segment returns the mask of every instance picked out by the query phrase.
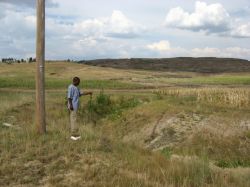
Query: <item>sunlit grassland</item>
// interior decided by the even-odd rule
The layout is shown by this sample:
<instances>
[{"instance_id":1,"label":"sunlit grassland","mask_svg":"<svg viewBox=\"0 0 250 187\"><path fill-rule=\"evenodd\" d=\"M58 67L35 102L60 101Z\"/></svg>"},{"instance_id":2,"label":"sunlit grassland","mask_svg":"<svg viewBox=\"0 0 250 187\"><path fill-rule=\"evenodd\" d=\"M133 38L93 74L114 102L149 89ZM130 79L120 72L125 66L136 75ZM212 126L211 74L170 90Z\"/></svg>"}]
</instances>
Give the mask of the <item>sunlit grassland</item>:
<instances>
[{"instance_id":1,"label":"sunlit grassland","mask_svg":"<svg viewBox=\"0 0 250 187\"><path fill-rule=\"evenodd\" d=\"M127 83L111 80L82 80L80 86L84 88L101 89L132 89L143 88L143 85L139 85L134 83ZM31 89L35 89L35 82L34 78L29 77L15 78L11 78L13 77L9 78L0 78L0 88L14 88ZM67 89L67 86L72 83L71 79L66 80L66 79L47 78L45 84L45 88L48 89Z\"/></svg>"},{"instance_id":2,"label":"sunlit grassland","mask_svg":"<svg viewBox=\"0 0 250 187\"><path fill-rule=\"evenodd\" d=\"M24 94L9 92L5 92L1 91L0 94L0 101L1 105L0 110L0 115L2 116L3 113L11 109L33 101L33 95L28 93Z\"/></svg>"},{"instance_id":3,"label":"sunlit grassland","mask_svg":"<svg viewBox=\"0 0 250 187\"><path fill-rule=\"evenodd\" d=\"M56 63L46 63L45 75L46 79L45 83L47 89L65 89L74 76L79 76L82 81L81 86L85 88L123 89L152 88L177 85L186 86L191 86L189 85L198 86L213 85L222 86L220 85L229 86L246 86L250 85L250 73L234 74L220 74L216 75L210 74L205 74L182 72L163 72L139 70L122 70L110 68L96 67L73 63L58 62ZM0 64L0 88L16 88L35 89L35 64L16 64L12 65Z\"/></svg>"},{"instance_id":4,"label":"sunlit grassland","mask_svg":"<svg viewBox=\"0 0 250 187\"><path fill-rule=\"evenodd\" d=\"M201 84L208 84L229 85L231 84L236 85L250 85L250 74L240 75L227 75L227 74L223 76L221 75L210 77L194 78L193 81L194 83Z\"/></svg>"},{"instance_id":5,"label":"sunlit grassland","mask_svg":"<svg viewBox=\"0 0 250 187\"><path fill-rule=\"evenodd\" d=\"M158 77L157 79L159 83L179 84L184 85L194 85L198 86L203 85L233 85L237 86L242 85L250 85L250 74L246 74L246 73L241 75L237 74L230 74L210 75L211 74L199 75L201 74L192 75L192 77L187 78L183 77L185 78L168 77L170 78ZM182 74L180 73L179 73L180 75Z\"/></svg>"},{"instance_id":6,"label":"sunlit grassland","mask_svg":"<svg viewBox=\"0 0 250 187\"><path fill-rule=\"evenodd\" d=\"M184 186L188 187L213 186L244 186L250 186L250 128L250 98L249 77L247 73L237 74L205 75L201 74L178 72L160 72L120 70L109 68L92 67L79 64L63 63L46 63L46 112L47 132L44 136L37 134L35 122L35 99L34 86L35 64L0 65L0 137L0 186L137 186ZM79 115L80 132L82 139L76 142L70 140L68 112L65 105L65 91L73 76L79 76L82 81L80 88L95 89L92 101L89 96L82 97ZM3 123L12 124L7 128ZM186 88L194 85L198 87L192 88Z\"/></svg>"},{"instance_id":7,"label":"sunlit grassland","mask_svg":"<svg viewBox=\"0 0 250 187\"><path fill-rule=\"evenodd\" d=\"M121 78L123 79L135 75L135 73L126 72L126 71L113 70L112 73L104 69L99 68L95 67L90 67L73 63L46 63L45 79L46 79L45 83L46 89L62 89L66 88L71 83L73 76L78 76L82 79L81 86L85 88L94 88L103 89L101 88L110 89L129 89L142 88L145 86L137 84L122 81L118 80ZM35 89L35 64L16 64L12 65L0 64L0 88L14 88Z\"/></svg>"},{"instance_id":8,"label":"sunlit grassland","mask_svg":"<svg viewBox=\"0 0 250 187\"><path fill-rule=\"evenodd\" d=\"M1 121L8 122L8 116L14 116L13 125L20 128L9 128L1 126L0 134L2 138L0 143L1 163L0 171L1 175L0 184L4 186L26 185L73 186L71 185L84 186L88 185L97 186L232 186L237 185L246 187L249 183L249 170L242 168L238 173L231 169L210 168L210 159L222 162L221 158L227 158L226 163L235 158L231 152L225 157L224 150L217 150L215 141L210 137L208 145L204 142L208 136L193 139L194 143L200 146L188 147L193 144L181 145L183 149L172 149L169 157L160 151L152 152L139 146L135 143L123 143L121 134L133 131L139 131L140 127L158 119L162 113L176 114L184 111L205 114L221 113L218 107L197 106L193 99L185 97L181 98L169 97L161 98L157 95L141 95L132 96L109 94L112 102L111 107L119 104L121 111L117 113L113 109L93 125L92 117L86 109L90 98L86 97L81 98L81 105L80 128L82 139L76 143L69 140L68 119L68 114L64 104L64 93L57 92L47 93L46 99L47 119L47 134L43 136L37 135L34 120L34 95L29 93L4 93L5 102L17 102L22 98L22 102L1 112ZM234 112L226 107L223 113L239 118L246 118L246 112L238 111ZM221 142L225 147L233 152L237 150L238 144L227 144L222 137ZM207 154L210 146L214 146L215 153ZM244 151L236 156L241 159L246 158ZM99 93L95 93L92 103L94 102ZM136 100L138 104L129 104ZM171 156L178 154L182 157ZM231 137L234 142L236 137ZM98 105L102 108L106 106ZM190 157L185 158L188 154Z\"/></svg>"}]
</instances>

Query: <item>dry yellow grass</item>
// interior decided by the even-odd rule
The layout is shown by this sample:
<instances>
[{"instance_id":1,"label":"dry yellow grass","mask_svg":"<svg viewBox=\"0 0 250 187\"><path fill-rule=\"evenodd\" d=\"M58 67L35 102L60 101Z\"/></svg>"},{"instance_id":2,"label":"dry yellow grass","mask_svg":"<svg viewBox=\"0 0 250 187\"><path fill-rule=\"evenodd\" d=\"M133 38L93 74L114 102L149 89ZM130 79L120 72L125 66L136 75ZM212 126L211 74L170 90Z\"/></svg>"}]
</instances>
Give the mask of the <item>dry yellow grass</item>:
<instances>
[{"instance_id":1,"label":"dry yellow grass","mask_svg":"<svg viewBox=\"0 0 250 187\"><path fill-rule=\"evenodd\" d=\"M138 106L124 109L120 111L112 111L112 116L107 116L96 121L95 127L86 116L86 111L82 111L80 118L82 140L78 142L71 142L69 138L70 135L67 128L68 118L64 103L65 92L58 90L47 92L46 97L47 121L48 133L44 136L39 136L35 133L34 116L34 93L30 90L26 92L19 88L20 93L15 93L15 90L9 91L7 86L5 90L0 90L0 123L8 122L21 128L16 129L4 127L0 124L0 186L129 186L155 186L159 187L200 186L208 187L221 186L226 187L243 186L249 186L250 182L248 160L249 133L240 127L241 123L247 127L249 120L249 88L245 87L239 88L220 88L216 87L206 88L180 88L162 89L153 91L164 98L155 96L148 90L143 90L143 93L136 93L129 90L120 93L109 91L112 100L117 106L121 96L125 101L134 96L139 100ZM179 76L179 73L173 73L121 70L60 62L60 63L46 63L46 77L53 81L58 79L67 80L76 75L82 78L82 80L117 79L124 81L156 85L159 80L165 80L157 85L163 86L168 85L168 76ZM0 65L0 77L33 78L35 71L35 64L17 64L13 65ZM149 150L139 146L139 142L144 140L145 127L151 130L148 134L151 142L159 141L159 146L165 147L160 143L175 143L176 148L181 148L174 150L166 147L165 152ZM221 166L230 167L232 162L236 168L220 168L214 165L221 159L227 159L220 162ZM89 97L81 98L82 110L86 107ZM130 136L128 142L124 142L124 136ZM131 142L132 133L136 136L135 141ZM234 162L239 160L244 162ZM238 167L243 166L247 168Z\"/></svg>"},{"instance_id":2,"label":"dry yellow grass","mask_svg":"<svg viewBox=\"0 0 250 187\"><path fill-rule=\"evenodd\" d=\"M154 93L159 94L172 96L181 97L188 96L192 96L196 97L198 102L205 102L214 104L227 105L231 106L238 107L250 106L250 88L224 88L213 87L209 88L178 88L162 89L154 91Z\"/></svg>"},{"instance_id":3,"label":"dry yellow grass","mask_svg":"<svg viewBox=\"0 0 250 187\"><path fill-rule=\"evenodd\" d=\"M45 72L47 78L70 79L74 76L79 76L83 80L96 80L103 79L105 80L112 79L129 80L133 78L144 78L152 73L148 71L130 70L122 70L111 68L107 68L91 66L86 65L82 64L62 62L49 63L49 62L45 64ZM35 74L36 68L34 63L29 64L23 63L25 64L15 64L11 65L5 64L0 64L0 77L9 76L9 77L26 75L24 76L34 76Z\"/></svg>"}]
</instances>

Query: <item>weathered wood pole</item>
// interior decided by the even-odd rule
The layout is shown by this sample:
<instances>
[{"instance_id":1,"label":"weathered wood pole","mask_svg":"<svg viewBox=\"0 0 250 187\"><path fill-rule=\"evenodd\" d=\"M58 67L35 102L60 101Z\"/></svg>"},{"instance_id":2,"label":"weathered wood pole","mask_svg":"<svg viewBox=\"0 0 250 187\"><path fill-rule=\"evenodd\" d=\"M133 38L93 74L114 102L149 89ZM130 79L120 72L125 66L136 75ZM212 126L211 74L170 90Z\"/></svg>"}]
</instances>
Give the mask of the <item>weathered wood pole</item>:
<instances>
[{"instance_id":1,"label":"weathered wood pole","mask_svg":"<svg viewBox=\"0 0 250 187\"><path fill-rule=\"evenodd\" d=\"M45 0L37 0L37 24L36 45L36 121L37 129L40 134L44 134L46 131L45 109L45 76L44 72L45 66Z\"/></svg>"}]
</instances>

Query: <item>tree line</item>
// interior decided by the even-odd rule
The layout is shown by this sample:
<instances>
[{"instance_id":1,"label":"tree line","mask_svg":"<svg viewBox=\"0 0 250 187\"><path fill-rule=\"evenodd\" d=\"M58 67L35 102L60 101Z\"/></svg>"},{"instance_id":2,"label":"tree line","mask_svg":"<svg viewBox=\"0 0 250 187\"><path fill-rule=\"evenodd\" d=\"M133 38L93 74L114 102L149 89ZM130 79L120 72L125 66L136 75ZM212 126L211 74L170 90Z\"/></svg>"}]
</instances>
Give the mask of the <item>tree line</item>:
<instances>
[{"instance_id":1,"label":"tree line","mask_svg":"<svg viewBox=\"0 0 250 187\"><path fill-rule=\"evenodd\" d=\"M34 58L31 57L26 59L21 58L23 59L9 58L2 58L1 61L3 63L9 64L16 63L29 63L36 62L36 58Z\"/></svg>"}]
</instances>

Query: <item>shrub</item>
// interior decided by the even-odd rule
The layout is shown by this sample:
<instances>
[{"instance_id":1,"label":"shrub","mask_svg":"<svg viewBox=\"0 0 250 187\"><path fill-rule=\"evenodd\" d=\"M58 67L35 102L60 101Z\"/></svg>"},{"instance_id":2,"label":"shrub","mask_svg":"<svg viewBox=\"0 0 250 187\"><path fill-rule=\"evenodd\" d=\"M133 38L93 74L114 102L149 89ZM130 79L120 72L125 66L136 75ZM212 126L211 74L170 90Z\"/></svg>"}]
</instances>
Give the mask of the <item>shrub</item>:
<instances>
[{"instance_id":1,"label":"shrub","mask_svg":"<svg viewBox=\"0 0 250 187\"><path fill-rule=\"evenodd\" d=\"M165 147L165 148L161 150L161 152L166 158L170 159L172 154L172 149L169 147Z\"/></svg>"},{"instance_id":2,"label":"shrub","mask_svg":"<svg viewBox=\"0 0 250 187\"><path fill-rule=\"evenodd\" d=\"M123 111L129 108L132 108L137 106L140 102L137 98L132 97L132 98L119 97L118 99L111 99L110 95L105 94L103 90L102 90L95 98L88 101L85 113L87 113L87 115L90 121L96 122L102 118L109 116L111 120L112 119L114 120L120 117L122 112Z\"/></svg>"}]
</instances>

